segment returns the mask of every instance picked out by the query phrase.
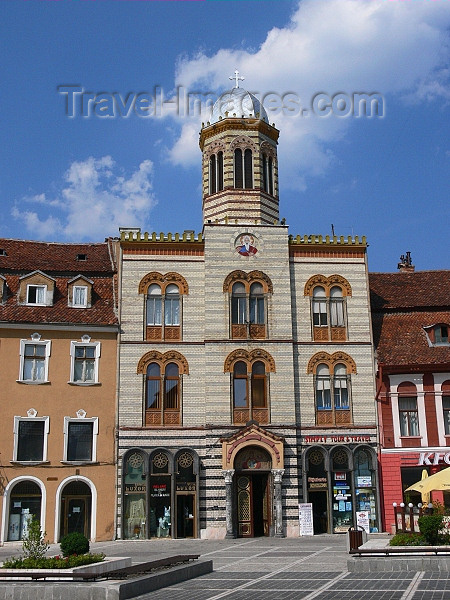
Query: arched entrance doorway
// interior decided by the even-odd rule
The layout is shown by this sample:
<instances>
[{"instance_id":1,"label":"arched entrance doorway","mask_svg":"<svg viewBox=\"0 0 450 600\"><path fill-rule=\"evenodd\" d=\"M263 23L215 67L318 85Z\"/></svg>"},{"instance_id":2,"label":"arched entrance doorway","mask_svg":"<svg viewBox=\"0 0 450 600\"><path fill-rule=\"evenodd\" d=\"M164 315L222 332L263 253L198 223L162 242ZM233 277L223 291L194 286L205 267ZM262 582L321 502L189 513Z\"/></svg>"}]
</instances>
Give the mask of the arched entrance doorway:
<instances>
[{"instance_id":1,"label":"arched entrance doorway","mask_svg":"<svg viewBox=\"0 0 450 600\"><path fill-rule=\"evenodd\" d=\"M28 523L33 517L40 521L41 517L41 508L42 498L41 489L37 483L29 480L22 480L15 485L11 490L10 494L9 511L8 532L7 541L14 541L22 540L27 532L27 527Z\"/></svg>"},{"instance_id":2,"label":"arched entrance doorway","mask_svg":"<svg viewBox=\"0 0 450 600\"><path fill-rule=\"evenodd\" d=\"M264 450L256 446L248 446L239 451L236 456L234 463L236 475L236 484L237 528L239 537L250 537L269 536L270 534L272 508L271 503L271 496L272 482L271 471L272 463L270 455Z\"/></svg>"},{"instance_id":3,"label":"arched entrance doorway","mask_svg":"<svg viewBox=\"0 0 450 600\"><path fill-rule=\"evenodd\" d=\"M74 480L66 484L63 489L61 494L60 513L60 539L71 532L77 532L82 534L89 539L91 536L91 516L92 496L90 487L83 481Z\"/></svg>"}]
</instances>

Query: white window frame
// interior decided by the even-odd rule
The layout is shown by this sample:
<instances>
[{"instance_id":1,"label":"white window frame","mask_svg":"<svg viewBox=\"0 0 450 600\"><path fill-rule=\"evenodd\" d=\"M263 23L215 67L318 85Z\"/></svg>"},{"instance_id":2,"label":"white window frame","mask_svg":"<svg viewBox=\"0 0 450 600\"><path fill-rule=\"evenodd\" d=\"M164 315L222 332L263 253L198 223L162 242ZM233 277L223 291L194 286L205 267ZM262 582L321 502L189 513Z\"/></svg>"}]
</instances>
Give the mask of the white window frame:
<instances>
[{"instance_id":1,"label":"white window frame","mask_svg":"<svg viewBox=\"0 0 450 600\"><path fill-rule=\"evenodd\" d=\"M407 437L401 436L398 398L399 398L398 388L401 383L406 382L411 382L416 386L419 435L411 437L418 439L418 447L424 447L428 446L428 438L426 422L425 403L424 399L425 397L423 383L423 374L402 374L398 375L389 375L390 385L390 392L394 434L394 441L395 447L402 447L401 439L408 439Z\"/></svg>"},{"instance_id":2,"label":"white window frame","mask_svg":"<svg viewBox=\"0 0 450 600\"><path fill-rule=\"evenodd\" d=\"M84 410L79 410L76 418L65 416L64 419L64 437L63 462L67 462L72 464L77 463L84 463L82 464L92 463L97 461L97 448L98 426L98 417L86 418ZM68 460L67 456L68 452L69 430L69 423L79 423L81 422L88 422L92 423L92 439L91 460Z\"/></svg>"},{"instance_id":3,"label":"white window frame","mask_svg":"<svg viewBox=\"0 0 450 600\"><path fill-rule=\"evenodd\" d=\"M47 304L47 300L48 286L45 284L36 284L30 283L32 284L27 284L26 297L26 304L29 306L46 306ZM29 294L30 288L41 288L43 289L44 297L44 301L42 302L29 302Z\"/></svg>"},{"instance_id":4,"label":"white window frame","mask_svg":"<svg viewBox=\"0 0 450 600\"><path fill-rule=\"evenodd\" d=\"M88 305L88 286L84 285L74 285L72 289L72 307L77 308L86 308ZM82 303L77 303L75 302L76 292L79 288L80 289L84 291L84 302Z\"/></svg>"},{"instance_id":5,"label":"white window frame","mask_svg":"<svg viewBox=\"0 0 450 600\"><path fill-rule=\"evenodd\" d=\"M98 379L99 361L101 353L101 342L90 342L90 336L83 336L80 341L71 341L70 352L71 360L70 379L69 383L73 385L86 386L98 385L99 383ZM95 348L94 365L94 381L75 381L74 379L76 358L75 357L77 347L91 347Z\"/></svg>"},{"instance_id":6,"label":"white window frame","mask_svg":"<svg viewBox=\"0 0 450 600\"><path fill-rule=\"evenodd\" d=\"M34 333L30 339L20 339L20 364L19 377L17 381L21 383L38 385L48 383L49 358L51 353L51 340L41 340L40 334ZM44 380L30 380L24 379L25 355L25 345L41 345L45 347L44 366Z\"/></svg>"},{"instance_id":7,"label":"white window frame","mask_svg":"<svg viewBox=\"0 0 450 600\"><path fill-rule=\"evenodd\" d=\"M26 464L35 464L45 462L47 462L48 432L49 434L49 416L40 417L34 416L23 417L21 416L14 416L14 423L13 430L14 436L13 459L14 462L18 462ZM35 460L29 461L18 460L17 456L18 452L19 436L19 423L24 421L37 421L44 422L43 447L43 455L42 460L36 461ZM28 414L37 413L31 409Z\"/></svg>"}]
</instances>

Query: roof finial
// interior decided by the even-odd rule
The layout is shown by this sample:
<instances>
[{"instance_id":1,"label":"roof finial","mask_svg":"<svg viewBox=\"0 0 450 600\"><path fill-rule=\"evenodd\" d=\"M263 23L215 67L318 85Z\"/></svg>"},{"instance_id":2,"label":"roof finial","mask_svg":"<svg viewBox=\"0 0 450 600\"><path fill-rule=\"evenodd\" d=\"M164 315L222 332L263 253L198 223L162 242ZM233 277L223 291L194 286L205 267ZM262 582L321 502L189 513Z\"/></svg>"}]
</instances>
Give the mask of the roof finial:
<instances>
[{"instance_id":1,"label":"roof finial","mask_svg":"<svg viewBox=\"0 0 450 600\"><path fill-rule=\"evenodd\" d=\"M239 71L235 70L234 75L235 76L230 76L229 79L231 80L235 79L235 87L238 88L239 88L239 81L242 81L246 78L242 77L239 77Z\"/></svg>"}]
</instances>

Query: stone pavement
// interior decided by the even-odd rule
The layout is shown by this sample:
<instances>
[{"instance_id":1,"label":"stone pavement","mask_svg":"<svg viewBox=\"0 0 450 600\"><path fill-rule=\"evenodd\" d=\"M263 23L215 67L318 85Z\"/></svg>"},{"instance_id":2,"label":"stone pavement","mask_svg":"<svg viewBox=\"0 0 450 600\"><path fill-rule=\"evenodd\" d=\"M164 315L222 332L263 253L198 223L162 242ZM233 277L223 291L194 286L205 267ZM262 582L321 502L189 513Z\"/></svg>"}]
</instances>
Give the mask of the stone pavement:
<instances>
[{"instance_id":1,"label":"stone pavement","mask_svg":"<svg viewBox=\"0 0 450 600\"><path fill-rule=\"evenodd\" d=\"M187 596L192 600L283 600L450 600L450 584L449 573L435 571L423 572L400 571L373 573L350 573L347 569L347 541L344 535L323 535L311 537L290 539L261 538L228 540L176 540L99 542L91 545L91 550L105 553L109 556L131 556L134 562L145 561L157 557L182 553L201 554L201 559L213 559L214 572L167 588L139 596L139 600L185 600ZM0 549L0 559L20 552L20 545L7 545ZM384 544L387 536L380 536L380 545ZM59 547L52 547L51 552L57 551Z\"/></svg>"}]
</instances>

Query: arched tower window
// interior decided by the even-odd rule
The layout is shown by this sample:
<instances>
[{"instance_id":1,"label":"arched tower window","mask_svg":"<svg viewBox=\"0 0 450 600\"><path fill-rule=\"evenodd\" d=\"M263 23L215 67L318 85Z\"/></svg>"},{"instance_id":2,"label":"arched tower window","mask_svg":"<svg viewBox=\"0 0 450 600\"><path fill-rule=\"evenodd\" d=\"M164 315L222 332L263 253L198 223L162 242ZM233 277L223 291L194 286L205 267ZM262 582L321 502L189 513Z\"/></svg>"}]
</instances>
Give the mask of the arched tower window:
<instances>
[{"instance_id":1,"label":"arched tower window","mask_svg":"<svg viewBox=\"0 0 450 600\"><path fill-rule=\"evenodd\" d=\"M241 148L236 148L234 152L234 184L235 188L243 188L243 157Z\"/></svg>"},{"instance_id":2,"label":"arched tower window","mask_svg":"<svg viewBox=\"0 0 450 600\"><path fill-rule=\"evenodd\" d=\"M244 186L247 190L253 187L253 165L252 152L250 149L246 149L244 153L244 173L245 177Z\"/></svg>"},{"instance_id":3,"label":"arched tower window","mask_svg":"<svg viewBox=\"0 0 450 600\"><path fill-rule=\"evenodd\" d=\"M171 362L161 366L158 362L152 362L147 366L146 377L146 416L145 421L147 425L162 425L167 424L171 425L180 423L180 406L181 402L180 387L180 379L179 366L175 363Z\"/></svg>"},{"instance_id":4,"label":"arched tower window","mask_svg":"<svg viewBox=\"0 0 450 600\"><path fill-rule=\"evenodd\" d=\"M352 290L348 281L343 277L339 275L334 275L327 277L320 275L315 275L309 279L305 285L305 296L310 296L311 300L312 328L312 336L315 341L345 341L347 338L347 298L352 295Z\"/></svg>"},{"instance_id":5,"label":"arched tower window","mask_svg":"<svg viewBox=\"0 0 450 600\"><path fill-rule=\"evenodd\" d=\"M209 161L209 193L212 194L223 190L223 152L218 150L217 154L211 154Z\"/></svg>"},{"instance_id":6,"label":"arched tower window","mask_svg":"<svg viewBox=\"0 0 450 600\"><path fill-rule=\"evenodd\" d=\"M233 424L243 424L252 419L264 424L269 422L268 407L267 382L266 368L264 362L260 361L256 361L251 364L247 361L238 361L234 364L233 373Z\"/></svg>"},{"instance_id":7,"label":"arched tower window","mask_svg":"<svg viewBox=\"0 0 450 600\"><path fill-rule=\"evenodd\" d=\"M263 190L273 196L274 191L273 184L273 158L270 156L268 156L264 153L262 156L262 176Z\"/></svg>"}]
</instances>

